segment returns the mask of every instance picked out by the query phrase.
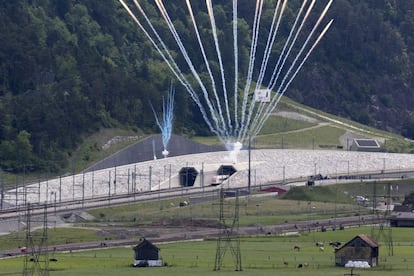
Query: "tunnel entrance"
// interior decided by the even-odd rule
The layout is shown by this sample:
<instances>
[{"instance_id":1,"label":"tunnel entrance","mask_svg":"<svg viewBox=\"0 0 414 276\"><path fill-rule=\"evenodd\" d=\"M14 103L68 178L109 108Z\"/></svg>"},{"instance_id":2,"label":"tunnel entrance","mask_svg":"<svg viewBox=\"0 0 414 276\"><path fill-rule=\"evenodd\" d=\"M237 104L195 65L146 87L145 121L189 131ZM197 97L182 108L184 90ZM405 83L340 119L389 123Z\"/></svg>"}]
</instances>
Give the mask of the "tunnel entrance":
<instances>
[{"instance_id":1,"label":"tunnel entrance","mask_svg":"<svg viewBox=\"0 0 414 276\"><path fill-rule=\"evenodd\" d=\"M180 185L184 187L193 186L195 182L198 172L194 167L183 167L179 172L180 181Z\"/></svg>"}]
</instances>

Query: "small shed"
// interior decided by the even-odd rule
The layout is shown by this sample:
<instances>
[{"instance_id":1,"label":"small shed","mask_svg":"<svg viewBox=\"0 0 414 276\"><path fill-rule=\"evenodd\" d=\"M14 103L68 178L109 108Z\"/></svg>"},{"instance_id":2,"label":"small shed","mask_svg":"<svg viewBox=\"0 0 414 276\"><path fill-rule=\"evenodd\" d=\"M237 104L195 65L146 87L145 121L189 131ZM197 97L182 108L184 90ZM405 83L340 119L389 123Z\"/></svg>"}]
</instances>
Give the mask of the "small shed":
<instances>
[{"instance_id":1,"label":"small shed","mask_svg":"<svg viewBox=\"0 0 414 276\"><path fill-rule=\"evenodd\" d=\"M159 253L160 249L144 238L140 240L139 244L133 247L133 249L135 253L135 260L133 266L136 267L160 266L162 266L162 261L159 257Z\"/></svg>"},{"instance_id":2,"label":"small shed","mask_svg":"<svg viewBox=\"0 0 414 276\"><path fill-rule=\"evenodd\" d=\"M377 152L381 151L381 149L380 145L376 139L354 139L350 147L350 150L353 151L358 151L373 152Z\"/></svg>"},{"instance_id":3,"label":"small shed","mask_svg":"<svg viewBox=\"0 0 414 276\"><path fill-rule=\"evenodd\" d=\"M372 267L378 266L379 252L379 247L378 243L365 234L360 234L355 237L341 247L335 250L335 264L338 266L345 266L348 262L353 261L353 262L358 261L366 262Z\"/></svg>"},{"instance_id":4,"label":"small shed","mask_svg":"<svg viewBox=\"0 0 414 276\"><path fill-rule=\"evenodd\" d=\"M394 227L414 227L414 208L410 206L402 205L400 206L395 206L390 216L390 225Z\"/></svg>"}]
</instances>

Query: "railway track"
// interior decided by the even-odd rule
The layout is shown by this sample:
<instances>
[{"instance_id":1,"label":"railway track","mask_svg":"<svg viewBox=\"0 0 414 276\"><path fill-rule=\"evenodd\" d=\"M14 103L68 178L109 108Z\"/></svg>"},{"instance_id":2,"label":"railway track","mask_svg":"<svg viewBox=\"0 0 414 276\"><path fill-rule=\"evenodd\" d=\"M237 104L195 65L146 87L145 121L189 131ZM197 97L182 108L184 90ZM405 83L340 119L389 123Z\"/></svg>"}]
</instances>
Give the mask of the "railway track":
<instances>
[{"instance_id":1,"label":"railway track","mask_svg":"<svg viewBox=\"0 0 414 276\"><path fill-rule=\"evenodd\" d=\"M317 222L313 221L304 221L292 222L275 225L261 226L248 226L239 228L239 234L242 236L266 236L279 235L290 232L306 232L321 231L322 228L326 231L339 231L345 228L352 227L358 227L364 225L373 225L378 224L384 220L373 215L340 217L333 219L322 219ZM73 252L87 250L103 249L116 247L133 246L138 243L138 239L123 239L121 240L107 240L78 243L71 243L48 246L48 253L52 254L55 252ZM220 230L217 228L209 228L203 227L187 229L183 226L182 229L178 229L174 232L161 234L157 236L151 237L151 242L156 243L190 240L201 240L215 238L218 236ZM0 250L0 258L6 258L19 256L23 256L31 252L23 252L18 248L13 249Z\"/></svg>"},{"instance_id":2,"label":"railway track","mask_svg":"<svg viewBox=\"0 0 414 276\"><path fill-rule=\"evenodd\" d=\"M71 212L81 210L112 206L124 205L134 203L139 203L175 198L201 196L215 193L221 188L212 186L207 186L202 188L194 187L175 188L163 190L141 192L125 194L113 194L115 195L97 197L71 200L66 200L59 202L51 202L42 204L32 203L25 206L21 205L14 207L5 208L0 211L0 219L16 218L25 214L30 207L31 214L35 215L44 213L46 207L47 213L54 213Z\"/></svg>"}]
</instances>

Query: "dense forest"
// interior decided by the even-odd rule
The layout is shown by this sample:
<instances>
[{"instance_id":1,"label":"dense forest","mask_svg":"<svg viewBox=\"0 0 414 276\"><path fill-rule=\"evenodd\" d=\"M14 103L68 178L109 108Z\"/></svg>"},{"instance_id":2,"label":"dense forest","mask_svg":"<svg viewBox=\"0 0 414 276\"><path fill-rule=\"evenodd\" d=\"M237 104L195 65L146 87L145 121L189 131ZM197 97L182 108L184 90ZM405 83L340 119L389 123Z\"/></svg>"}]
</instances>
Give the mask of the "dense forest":
<instances>
[{"instance_id":1,"label":"dense forest","mask_svg":"<svg viewBox=\"0 0 414 276\"><path fill-rule=\"evenodd\" d=\"M158 131L152 115L151 105L160 106L171 81L174 77L155 49L126 13L117 0L7 0L0 3L0 167L13 171L21 171L25 164L32 164L31 170L58 170L65 167L72 153L85 136L105 127L120 127L143 131L149 133ZM332 27L291 85L286 95L304 104L366 124L414 138L414 7L410 1L380 0L335 0L328 15L335 20ZM174 132L178 134L211 135L197 107L181 85L177 84L174 119ZM181 15L183 1L175 0L167 2ZM246 6L239 11L241 17L251 9L254 1L243 0ZM231 1L214 0L215 9L224 9Z\"/></svg>"}]
</instances>

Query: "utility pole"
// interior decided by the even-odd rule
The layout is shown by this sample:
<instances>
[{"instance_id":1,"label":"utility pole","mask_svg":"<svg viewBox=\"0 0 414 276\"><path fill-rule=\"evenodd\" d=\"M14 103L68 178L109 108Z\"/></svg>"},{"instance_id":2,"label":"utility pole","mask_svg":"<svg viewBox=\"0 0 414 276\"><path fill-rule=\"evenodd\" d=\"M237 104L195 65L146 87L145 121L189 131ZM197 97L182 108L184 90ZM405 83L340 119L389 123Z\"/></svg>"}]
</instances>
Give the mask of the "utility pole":
<instances>
[{"instance_id":1,"label":"utility pole","mask_svg":"<svg viewBox=\"0 0 414 276\"><path fill-rule=\"evenodd\" d=\"M0 167L0 210L3 210L3 206L4 194L4 185L2 175L2 171Z\"/></svg>"},{"instance_id":2,"label":"utility pole","mask_svg":"<svg viewBox=\"0 0 414 276\"><path fill-rule=\"evenodd\" d=\"M251 189L251 135L249 134L248 151L248 192L250 195Z\"/></svg>"},{"instance_id":3,"label":"utility pole","mask_svg":"<svg viewBox=\"0 0 414 276\"><path fill-rule=\"evenodd\" d=\"M0 167L0 198L1 196L0 203L0 210L3 210L3 206L4 194L4 189L3 176L3 172Z\"/></svg>"}]
</instances>

